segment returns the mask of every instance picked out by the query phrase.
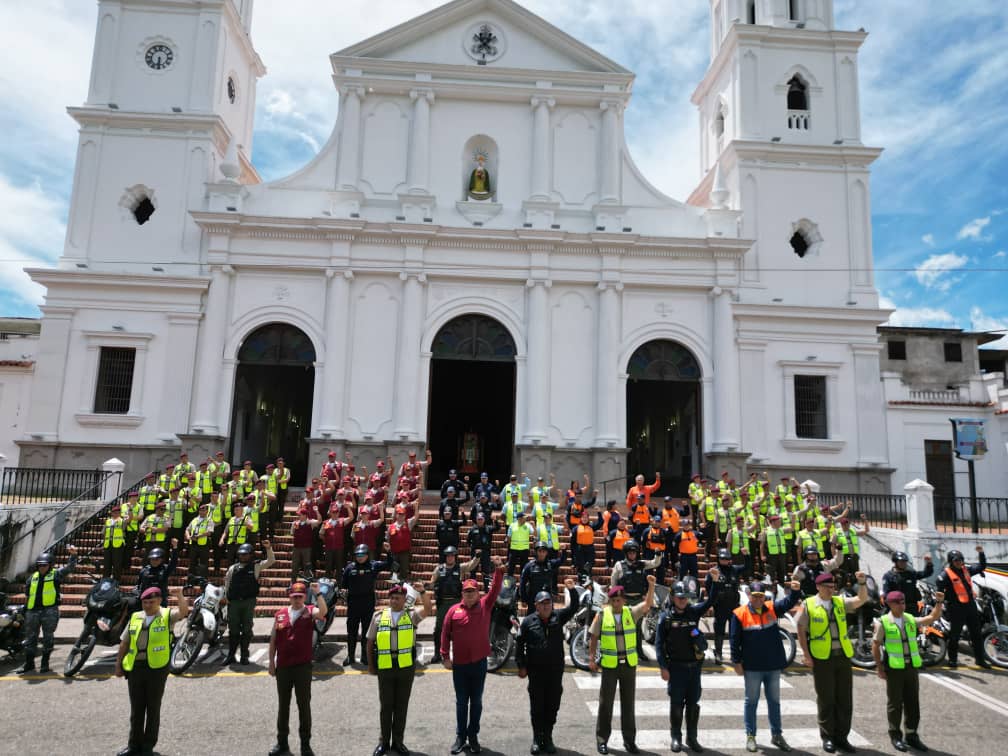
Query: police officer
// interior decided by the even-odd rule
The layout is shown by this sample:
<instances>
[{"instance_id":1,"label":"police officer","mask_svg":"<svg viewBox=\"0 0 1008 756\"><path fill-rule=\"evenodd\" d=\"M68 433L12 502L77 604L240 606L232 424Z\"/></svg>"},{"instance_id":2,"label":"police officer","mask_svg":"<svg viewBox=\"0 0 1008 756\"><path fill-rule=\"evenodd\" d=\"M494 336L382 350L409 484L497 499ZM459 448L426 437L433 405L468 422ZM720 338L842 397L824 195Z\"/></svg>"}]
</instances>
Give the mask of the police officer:
<instances>
[{"instance_id":1,"label":"police officer","mask_svg":"<svg viewBox=\"0 0 1008 756\"><path fill-rule=\"evenodd\" d=\"M405 756L411 752L403 743L409 703L415 673L415 649L416 631L422 618L429 615L431 610L430 593L420 584L415 585L423 602L422 608L406 609L406 588L401 584L394 584L388 590L389 606L374 613L366 635L370 674L377 675L380 709L380 741L374 752L374 756L382 756L392 750Z\"/></svg>"},{"instance_id":2,"label":"police officer","mask_svg":"<svg viewBox=\"0 0 1008 756\"><path fill-rule=\"evenodd\" d=\"M375 612L375 585L379 571L391 570L391 564L387 561L370 560L370 552L366 544L359 544L354 551L354 560L346 565L341 575L340 586L347 592L347 656L343 662L343 666L348 666L357 661L356 654L358 637L361 638L360 664L366 665L366 645L364 641L367 627Z\"/></svg>"},{"instance_id":3,"label":"police officer","mask_svg":"<svg viewBox=\"0 0 1008 756\"><path fill-rule=\"evenodd\" d=\"M434 569L431 579L431 584L435 599L436 607L436 620L434 633L435 647L431 663L438 663L442 661L439 641L445 615L451 606L461 601L463 580L469 577L479 564L480 558L476 557L464 564L458 564L458 549L454 546L447 546L443 554L444 562Z\"/></svg>"},{"instance_id":4,"label":"police officer","mask_svg":"<svg viewBox=\"0 0 1008 756\"><path fill-rule=\"evenodd\" d=\"M682 724L685 715L687 733L686 744L695 752L704 750L698 742L699 703L701 692L701 669L707 643L698 627L700 618L717 599L721 585L718 567L712 567L708 572L709 590L707 598L691 606L688 588L682 580L674 583L671 590L671 605L660 614L655 639L655 649L663 680L668 684L667 691L670 698L671 751L678 752L682 749Z\"/></svg>"},{"instance_id":5,"label":"police officer","mask_svg":"<svg viewBox=\"0 0 1008 756\"><path fill-rule=\"evenodd\" d=\"M160 547L152 548L148 555L148 563L140 568L137 583L137 592L142 594L148 587L158 587L161 591L160 595L162 603L166 603L166 598L168 594L168 580L175 573L177 566L178 554L177 550L178 542L175 538L170 543L171 549L166 563L164 549Z\"/></svg>"},{"instance_id":6,"label":"police officer","mask_svg":"<svg viewBox=\"0 0 1008 756\"><path fill-rule=\"evenodd\" d=\"M625 589L627 603L635 603L642 598L647 588L646 570L658 567L661 561L661 555L649 561L639 559L640 548L637 542L631 539L624 544L623 549L624 558L613 566L609 585L620 585Z\"/></svg>"},{"instance_id":7,"label":"police officer","mask_svg":"<svg viewBox=\"0 0 1008 756\"><path fill-rule=\"evenodd\" d=\"M535 549L535 558L525 564L521 571L519 596L530 608L539 592L545 591L552 595L559 570L566 558L567 553L565 549L557 559L548 559L549 545L544 541L537 541Z\"/></svg>"},{"instance_id":8,"label":"police officer","mask_svg":"<svg viewBox=\"0 0 1008 756\"><path fill-rule=\"evenodd\" d=\"M918 619L905 612L906 598L900 591L891 591L885 598L890 610L877 621L873 638L872 651L879 678L886 682L887 714L891 743L896 750L906 752L909 747L922 751L927 751L917 732L920 719L918 670L923 666L917 642L918 629L932 624L940 618L944 594L936 591L935 598L936 602L930 615ZM901 723L905 716L906 738L901 731Z\"/></svg>"},{"instance_id":9,"label":"police officer","mask_svg":"<svg viewBox=\"0 0 1008 756\"><path fill-rule=\"evenodd\" d=\"M150 587L141 592L141 609L131 615L128 625L123 630L115 666L116 677L126 676L130 701L130 728L128 745L118 752L117 756L153 753L158 739L161 705L166 682L171 648L171 629L174 624L188 615L189 607L181 586L174 591L179 609L172 611L163 605L164 597L159 587Z\"/></svg>"},{"instance_id":10,"label":"police officer","mask_svg":"<svg viewBox=\"0 0 1008 756\"><path fill-rule=\"evenodd\" d=\"M552 596L548 590L541 590L534 597L535 610L524 617L516 641L516 660L519 678L527 678L533 738L530 754L557 753L552 737L563 690L562 685L564 669L564 626L580 607L572 578L566 578L567 599L564 610L554 611Z\"/></svg>"},{"instance_id":11,"label":"police officer","mask_svg":"<svg viewBox=\"0 0 1008 756\"><path fill-rule=\"evenodd\" d=\"M709 571L705 580L706 593L709 598L716 593L717 597L711 601L714 608L714 659L717 664L722 664L722 654L723 642L727 634L728 625L735 609L740 605L739 596L739 588L746 566L733 564L731 554L728 549L722 548L718 551L718 575L716 579Z\"/></svg>"},{"instance_id":12,"label":"police officer","mask_svg":"<svg viewBox=\"0 0 1008 756\"><path fill-rule=\"evenodd\" d=\"M198 515L186 526L185 537L189 546L190 574L205 577L209 576L209 559L214 527L213 520L208 516L209 510L209 502L201 502L198 507Z\"/></svg>"},{"instance_id":13,"label":"police officer","mask_svg":"<svg viewBox=\"0 0 1008 756\"><path fill-rule=\"evenodd\" d=\"M60 587L65 578L72 572L76 565L76 546L68 545L65 550L71 555L66 565L55 571L52 566L53 558L49 553L43 553L36 558L36 571L27 579L25 590L27 596L25 608L24 642L25 654L24 665L15 671L18 675L35 672L34 659L37 651L38 635L41 627L43 639L43 646L39 672L43 674L50 672L49 661L54 645L54 633L59 621Z\"/></svg>"},{"instance_id":14,"label":"police officer","mask_svg":"<svg viewBox=\"0 0 1008 756\"><path fill-rule=\"evenodd\" d=\"M817 595L817 578L824 573L829 574L836 570L842 560L842 554L839 554L824 563L821 559L818 547L811 545L804 549L805 560L795 567L790 579L799 581L803 594L807 597Z\"/></svg>"},{"instance_id":15,"label":"police officer","mask_svg":"<svg viewBox=\"0 0 1008 756\"><path fill-rule=\"evenodd\" d=\"M946 609L950 626L948 641L948 666L953 669L958 668L959 641L963 626L967 627L975 661L978 666L988 670L991 666L984 655L981 628L981 618L974 598L971 577L984 571L987 563L983 547L978 545L976 549L979 559L978 564L966 565L961 551L955 550L948 552L948 565L935 581L937 589L944 592L948 604Z\"/></svg>"},{"instance_id":16,"label":"police officer","mask_svg":"<svg viewBox=\"0 0 1008 756\"><path fill-rule=\"evenodd\" d=\"M104 523L102 532L103 566L103 577L113 577L116 581L120 580L126 553L126 543L127 521L123 518L121 505L117 502L110 506L109 514Z\"/></svg>"},{"instance_id":17,"label":"police officer","mask_svg":"<svg viewBox=\"0 0 1008 756\"><path fill-rule=\"evenodd\" d=\"M225 575L224 585L225 597L222 603L228 606L228 627L229 653L221 664L225 666L237 663L235 655L240 646L240 663L246 666L249 662L249 648L252 638L252 628L255 604L260 588L259 578L263 569L267 569L275 563L275 558L270 542L266 539L262 542L266 555L266 560L254 561L252 544L244 543L237 549L237 562L230 566Z\"/></svg>"},{"instance_id":18,"label":"police officer","mask_svg":"<svg viewBox=\"0 0 1008 756\"><path fill-rule=\"evenodd\" d=\"M474 557L480 559L480 568L485 592L489 588L491 571L491 557L493 534L499 527L498 519L492 515L488 516L481 512L476 515L474 526L470 528L467 538L467 542Z\"/></svg>"},{"instance_id":19,"label":"police officer","mask_svg":"<svg viewBox=\"0 0 1008 756\"><path fill-rule=\"evenodd\" d=\"M891 556L893 568L885 573L882 580L882 594L883 598L891 592L896 591L903 593L905 598L905 611L915 616L922 597L917 587L917 581L925 579L933 574L934 570L933 560L929 554L924 556L925 568L921 571L916 571L911 568L909 555L902 551L895 551Z\"/></svg>"}]
</instances>

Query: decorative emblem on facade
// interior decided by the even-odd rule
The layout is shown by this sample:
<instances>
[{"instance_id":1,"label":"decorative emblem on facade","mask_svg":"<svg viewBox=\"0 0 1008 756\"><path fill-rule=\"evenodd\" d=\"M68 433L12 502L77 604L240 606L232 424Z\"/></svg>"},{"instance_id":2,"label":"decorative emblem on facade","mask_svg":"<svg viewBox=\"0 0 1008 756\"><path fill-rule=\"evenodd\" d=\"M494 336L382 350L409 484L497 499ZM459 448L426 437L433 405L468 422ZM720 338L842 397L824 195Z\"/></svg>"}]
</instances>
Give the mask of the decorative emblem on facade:
<instances>
[{"instance_id":1,"label":"decorative emblem on facade","mask_svg":"<svg viewBox=\"0 0 1008 756\"><path fill-rule=\"evenodd\" d=\"M502 57L506 50L506 41L501 31L489 23L481 22L469 28L463 40L463 46L467 54L480 65L485 65Z\"/></svg>"},{"instance_id":2,"label":"decorative emblem on facade","mask_svg":"<svg viewBox=\"0 0 1008 756\"><path fill-rule=\"evenodd\" d=\"M667 318L671 316L675 311L672 306L663 302L655 305L655 312L663 318Z\"/></svg>"},{"instance_id":3,"label":"decorative emblem on facade","mask_svg":"<svg viewBox=\"0 0 1008 756\"><path fill-rule=\"evenodd\" d=\"M289 288L283 285L278 285L273 290L273 297L278 301L287 301L291 296Z\"/></svg>"}]
</instances>

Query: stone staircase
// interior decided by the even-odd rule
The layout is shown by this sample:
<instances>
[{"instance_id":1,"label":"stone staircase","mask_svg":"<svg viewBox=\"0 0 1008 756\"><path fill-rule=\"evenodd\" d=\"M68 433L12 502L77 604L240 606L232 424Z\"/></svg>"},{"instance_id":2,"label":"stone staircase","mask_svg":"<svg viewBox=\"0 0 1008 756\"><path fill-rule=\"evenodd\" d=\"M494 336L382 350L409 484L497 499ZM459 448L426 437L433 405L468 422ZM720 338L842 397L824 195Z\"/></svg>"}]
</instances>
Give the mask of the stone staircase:
<instances>
[{"instance_id":1,"label":"stone staircase","mask_svg":"<svg viewBox=\"0 0 1008 756\"><path fill-rule=\"evenodd\" d=\"M287 593L291 580L292 537L289 533L301 492L290 491L285 508L284 524L272 542L277 564L261 573L262 585L256 609L256 616L268 617L288 604ZM101 574L102 555L87 556L100 543L102 523L96 519L74 539L78 549L79 566L63 586L62 617L84 617L84 601L92 586L92 580L88 573ZM414 531L411 569L414 580L423 580L426 584L438 562L438 551L435 530L437 519L438 491L429 491L424 495L417 527ZM608 585L610 569L604 565L605 543L601 533L596 533L596 558L592 576L603 585ZM183 556L178 559L178 569L170 581L170 586L185 585L190 560ZM140 556L133 556L128 571L124 572L122 583L127 587L134 586L141 564ZM382 572L377 583L377 599L379 604L386 599L390 573ZM504 545L504 527L494 534L493 553L505 559L507 555ZM460 557L464 560L471 558L465 540L469 525L461 527ZM569 557L561 570L560 581L575 574ZM346 616L346 606L339 602L335 608L338 617ZM211 581L223 581L223 571L211 572ZM702 579L707 570L701 552L700 574ZM561 548L566 547L567 537L561 537ZM256 555L257 559L265 558L260 549ZM59 558L56 566L62 566L66 560ZM195 591L189 588L187 595L195 595ZM12 600L23 602L23 595Z\"/></svg>"}]
</instances>

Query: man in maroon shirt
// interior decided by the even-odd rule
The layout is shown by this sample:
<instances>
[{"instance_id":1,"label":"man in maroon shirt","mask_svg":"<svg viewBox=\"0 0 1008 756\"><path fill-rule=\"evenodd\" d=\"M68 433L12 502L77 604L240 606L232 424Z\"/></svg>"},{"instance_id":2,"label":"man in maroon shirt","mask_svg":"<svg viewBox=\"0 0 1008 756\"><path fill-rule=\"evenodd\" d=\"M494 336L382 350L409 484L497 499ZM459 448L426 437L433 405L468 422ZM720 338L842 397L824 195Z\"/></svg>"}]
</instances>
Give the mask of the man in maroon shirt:
<instances>
[{"instance_id":1,"label":"man in maroon shirt","mask_svg":"<svg viewBox=\"0 0 1008 756\"><path fill-rule=\"evenodd\" d=\"M290 606L276 612L269 647L269 674L276 678L278 695L277 742L269 752L270 756L279 756L290 753L288 742L291 695L293 691L298 707L301 756L315 756L310 744L311 734L311 692L314 620L326 618L327 609L324 598L319 594L317 584L312 585L316 605L305 604L307 588L304 582L295 582L289 590Z\"/></svg>"},{"instance_id":2,"label":"man in maroon shirt","mask_svg":"<svg viewBox=\"0 0 1008 756\"><path fill-rule=\"evenodd\" d=\"M471 578L463 582L462 601L449 609L444 618L440 642L440 651L444 667L452 671L456 698L457 737L451 749L451 754L460 754L468 746L470 753L481 753L481 748L478 739L482 709L482 699L487 669L487 657L490 653L489 632L492 610L502 586L503 564L499 556L493 556L491 560L495 568L491 585L487 594L480 599L478 582Z\"/></svg>"}]
</instances>

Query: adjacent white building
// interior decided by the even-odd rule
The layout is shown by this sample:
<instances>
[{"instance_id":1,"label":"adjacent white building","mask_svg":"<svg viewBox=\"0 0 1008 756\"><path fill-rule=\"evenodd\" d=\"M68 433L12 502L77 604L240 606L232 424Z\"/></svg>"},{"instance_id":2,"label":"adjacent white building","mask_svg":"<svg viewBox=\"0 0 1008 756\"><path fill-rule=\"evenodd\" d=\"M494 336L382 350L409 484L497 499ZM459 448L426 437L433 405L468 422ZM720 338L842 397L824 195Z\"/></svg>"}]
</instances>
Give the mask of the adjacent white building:
<instances>
[{"instance_id":1,"label":"adjacent white building","mask_svg":"<svg viewBox=\"0 0 1008 756\"><path fill-rule=\"evenodd\" d=\"M835 29L832 0L711 0L711 64L692 96L701 125L699 155L704 177L686 203L664 196L649 183L627 151L622 124L632 96L633 74L509 0L458 0L330 56L339 114L328 142L310 164L288 178L264 184L249 161L257 80L266 72L249 35L252 0L101 0L87 102L68 111L81 128L66 244L57 269L29 271L47 292L32 378L30 414L16 435L22 465L80 466L116 455L134 478L187 450L195 460L222 448L235 461L284 454L297 473L315 467L330 447L364 460L431 446L437 477L451 465L473 474L554 471L562 484L588 470L596 482L660 469L674 492L695 471L740 476L748 469L812 477L831 490L888 492L891 472L876 326L884 320L872 273L870 166L881 150L862 144L857 65L865 32Z\"/></svg>"}]
</instances>

